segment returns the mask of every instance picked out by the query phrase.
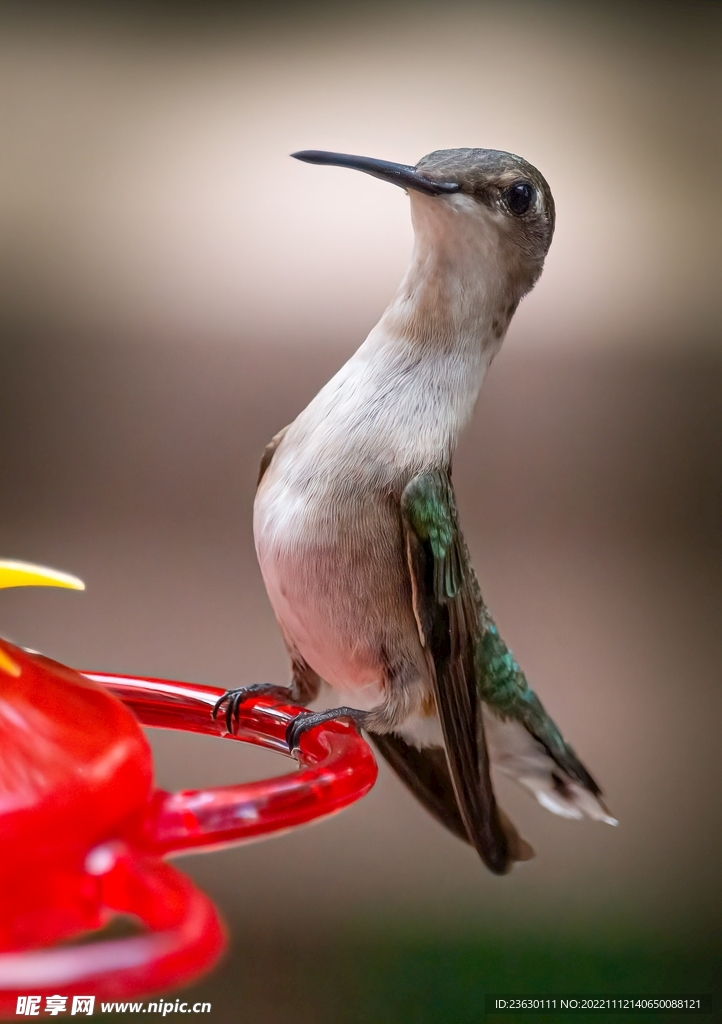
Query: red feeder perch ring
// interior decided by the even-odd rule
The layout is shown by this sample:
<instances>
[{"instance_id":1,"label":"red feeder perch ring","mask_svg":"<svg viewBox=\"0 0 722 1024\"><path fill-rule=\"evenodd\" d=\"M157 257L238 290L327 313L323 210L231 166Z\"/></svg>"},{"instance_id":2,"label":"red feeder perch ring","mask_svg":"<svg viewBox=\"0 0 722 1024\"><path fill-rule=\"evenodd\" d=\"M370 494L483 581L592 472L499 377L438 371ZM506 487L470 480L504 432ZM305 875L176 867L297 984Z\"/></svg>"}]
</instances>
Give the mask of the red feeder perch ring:
<instances>
[{"instance_id":1,"label":"red feeder perch ring","mask_svg":"<svg viewBox=\"0 0 722 1024\"><path fill-rule=\"evenodd\" d=\"M144 843L151 852L167 855L192 849L240 842L287 829L333 814L364 796L376 782L377 768L372 752L352 723L332 721L301 735L300 770L268 780L203 790L186 791L170 794L157 790L155 817L148 825ZM122 700L145 726L176 729L244 741L289 755L285 734L287 725L302 709L293 705L274 702L262 697L252 698L241 706L236 735L226 734L224 716L211 717L212 708L225 691L215 687L146 678L83 672L85 677L104 686Z\"/></svg>"},{"instance_id":2,"label":"red feeder perch ring","mask_svg":"<svg viewBox=\"0 0 722 1024\"><path fill-rule=\"evenodd\" d=\"M151 751L131 709L143 724L217 735L225 731L210 711L224 691L209 686L87 673L83 674L0 640L0 1016L17 1014L17 999L89 995L116 1000L185 983L212 966L224 946L223 931L211 901L161 856L256 838L334 813L367 793L376 779L376 765L370 750L351 724L333 721L302 736L299 771L260 782L171 794L153 789ZM287 724L301 709L257 698L242 706L237 738L289 754L284 739ZM135 916L147 929L142 935L73 946L45 948L101 928L116 912Z\"/></svg>"}]
</instances>

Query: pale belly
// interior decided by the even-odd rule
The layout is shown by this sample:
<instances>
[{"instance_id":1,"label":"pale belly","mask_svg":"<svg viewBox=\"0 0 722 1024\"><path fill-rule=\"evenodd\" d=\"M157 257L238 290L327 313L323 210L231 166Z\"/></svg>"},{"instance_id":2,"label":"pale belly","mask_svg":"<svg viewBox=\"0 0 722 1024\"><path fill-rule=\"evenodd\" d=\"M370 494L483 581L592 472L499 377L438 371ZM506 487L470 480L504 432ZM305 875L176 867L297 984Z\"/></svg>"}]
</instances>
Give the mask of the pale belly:
<instances>
[{"instance_id":1,"label":"pale belly","mask_svg":"<svg viewBox=\"0 0 722 1024\"><path fill-rule=\"evenodd\" d=\"M409 718L414 717L429 689L414 615L398 514L389 499L368 497L363 503L358 498L308 501L294 494L293 488L272 476L263 480L254 505L254 532L259 564L273 609L286 641L335 692L339 702L365 711L377 707L387 699L389 683L415 691L409 694Z\"/></svg>"}]
</instances>

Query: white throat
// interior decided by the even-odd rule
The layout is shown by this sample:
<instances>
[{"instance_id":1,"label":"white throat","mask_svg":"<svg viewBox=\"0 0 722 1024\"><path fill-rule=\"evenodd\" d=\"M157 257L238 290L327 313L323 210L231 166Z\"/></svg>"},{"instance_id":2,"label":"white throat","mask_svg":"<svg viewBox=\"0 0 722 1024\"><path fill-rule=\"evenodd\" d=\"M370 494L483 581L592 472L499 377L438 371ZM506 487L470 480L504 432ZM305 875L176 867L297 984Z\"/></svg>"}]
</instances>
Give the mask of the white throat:
<instances>
[{"instance_id":1,"label":"white throat","mask_svg":"<svg viewBox=\"0 0 722 1024\"><path fill-rule=\"evenodd\" d=\"M411 196L415 241L411 263L394 299L365 342L301 414L289 434L320 455L334 449L336 456L370 462L385 476L388 471L393 476L400 468L417 470L449 461L459 434L472 412L488 365L498 351L516 302L510 294L504 256L503 229L495 214L469 198L457 195L431 198L415 193Z\"/></svg>"},{"instance_id":2,"label":"white throat","mask_svg":"<svg viewBox=\"0 0 722 1024\"><path fill-rule=\"evenodd\" d=\"M499 349L504 333L518 300L510 289L509 247L503 244L508 227L505 218L467 196L457 194L441 198L411 193L411 211L415 234L415 242L410 265L395 298L381 321L412 340L438 348L448 349L470 346L484 349L490 361Z\"/></svg>"},{"instance_id":3,"label":"white throat","mask_svg":"<svg viewBox=\"0 0 722 1024\"><path fill-rule=\"evenodd\" d=\"M440 198L411 193L412 222L416 233L411 263L394 299L358 354L365 349L389 371L396 367L408 374L408 388L399 380L398 402L401 407L410 403L420 419L415 429L410 415L407 428L429 435L429 442L449 456L474 407L487 368L499 350L518 299L510 292L504 241L505 219L466 196L456 195Z\"/></svg>"}]
</instances>

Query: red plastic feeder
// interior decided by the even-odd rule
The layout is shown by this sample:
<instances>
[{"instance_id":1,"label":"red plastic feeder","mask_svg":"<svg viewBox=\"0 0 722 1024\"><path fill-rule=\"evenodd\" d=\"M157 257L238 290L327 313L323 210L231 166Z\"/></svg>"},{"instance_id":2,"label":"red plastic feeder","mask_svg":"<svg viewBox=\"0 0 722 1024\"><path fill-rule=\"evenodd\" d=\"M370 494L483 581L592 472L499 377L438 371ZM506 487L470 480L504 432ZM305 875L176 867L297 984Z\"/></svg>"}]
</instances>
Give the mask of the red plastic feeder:
<instances>
[{"instance_id":1,"label":"red plastic feeder","mask_svg":"<svg viewBox=\"0 0 722 1024\"><path fill-rule=\"evenodd\" d=\"M330 722L301 736L300 770L267 781L171 794L153 789L151 751L132 711L142 724L224 736L223 718L213 719L210 712L223 691L219 688L167 681L78 672L0 640L0 1014L16 1015L18 997L60 995L118 999L187 982L214 964L224 946L223 930L212 902L182 874L159 858L173 853L238 842L290 828L336 812L369 792L378 774L371 751L350 723ZM302 709L256 697L242 706L236 738L288 754L284 736L287 724ZM116 914L132 915L146 927L144 934L72 946L42 948L104 926Z\"/></svg>"}]
</instances>

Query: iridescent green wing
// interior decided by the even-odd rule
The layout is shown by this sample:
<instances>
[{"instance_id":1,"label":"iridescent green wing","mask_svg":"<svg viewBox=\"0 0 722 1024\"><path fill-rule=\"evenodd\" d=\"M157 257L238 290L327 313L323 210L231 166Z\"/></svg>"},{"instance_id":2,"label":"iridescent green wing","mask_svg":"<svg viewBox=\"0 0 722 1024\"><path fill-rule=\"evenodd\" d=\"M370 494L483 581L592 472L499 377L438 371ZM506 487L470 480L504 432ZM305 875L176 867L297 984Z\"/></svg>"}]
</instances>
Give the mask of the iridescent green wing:
<instances>
[{"instance_id":1,"label":"iridescent green wing","mask_svg":"<svg viewBox=\"0 0 722 1024\"><path fill-rule=\"evenodd\" d=\"M563 776L556 775L551 767L559 797L573 803L573 793L568 793L565 779L579 785L590 794L599 805L599 814L595 812L594 805L585 800L583 812L609 820L609 814L601 799L601 789L579 759L543 706L497 629L486 608L482 604L481 628L482 634L476 650L476 674L481 698L501 721L513 720L524 726L528 733L543 749L556 767L562 770Z\"/></svg>"},{"instance_id":2,"label":"iridescent green wing","mask_svg":"<svg viewBox=\"0 0 722 1024\"><path fill-rule=\"evenodd\" d=\"M480 638L479 623L481 610L477 602L477 591L467 550L458 526L456 507L449 474L442 469L419 474L406 487L401 498L401 509L412 588L413 603L421 640L425 650L445 743L450 772L460 813L470 839L487 866L496 873L506 873L512 862L511 838L504 827L492 788L479 694L476 679L475 653Z\"/></svg>"}]
</instances>

